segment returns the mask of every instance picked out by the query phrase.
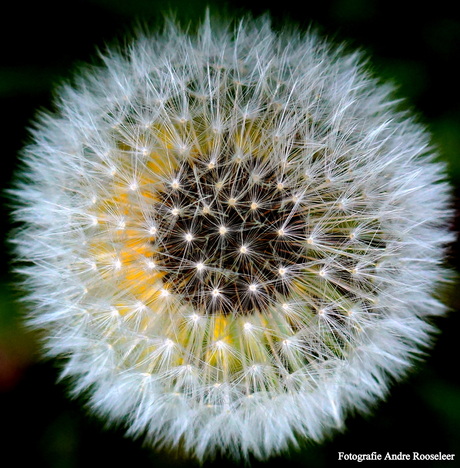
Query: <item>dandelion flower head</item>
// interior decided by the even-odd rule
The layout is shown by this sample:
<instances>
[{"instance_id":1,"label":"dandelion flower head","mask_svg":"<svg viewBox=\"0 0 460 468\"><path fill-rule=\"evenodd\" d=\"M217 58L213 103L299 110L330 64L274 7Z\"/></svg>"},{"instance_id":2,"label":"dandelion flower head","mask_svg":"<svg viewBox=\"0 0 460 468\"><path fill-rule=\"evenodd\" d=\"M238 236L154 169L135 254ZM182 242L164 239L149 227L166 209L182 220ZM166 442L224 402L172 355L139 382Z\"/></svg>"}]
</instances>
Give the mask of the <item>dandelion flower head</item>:
<instances>
[{"instance_id":1,"label":"dandelion flower head","mask_svg":"<svg viewBox=\"0 0 460 468\"><path fill-rule=\"evenodd\" d=\"M103 65L83 71L73 84L61 87L54 112L41 115L24 152L25 169L15 191L20 204L15 217L25 225L15 238L32 304L28 323L44 331L47 355L65 358L62 375L71 377L74 394L87 393L91 409L112 422L125 424L129 433L156 445L179 446L200 459L219 452L264 458L282 450L299 435L318 442L342 425L349 410L366 411L373 402L385 396L390 378L404 375L415 352L428 341L431 327L425 318L445 311L433 294L445 274L442 264L444 246L451 238L446 226L450 215L442 165L433 161L426 132L406 113L399 110L391 97L392 88L377 82L364 69L359 55L331 45L311 33L273 32L267 19L242 21L235 28L206 20L196 34L187 34L171 23L158 35L141 34L125 48L109 50L103 57Z\"/></svg>"}]
</instances>

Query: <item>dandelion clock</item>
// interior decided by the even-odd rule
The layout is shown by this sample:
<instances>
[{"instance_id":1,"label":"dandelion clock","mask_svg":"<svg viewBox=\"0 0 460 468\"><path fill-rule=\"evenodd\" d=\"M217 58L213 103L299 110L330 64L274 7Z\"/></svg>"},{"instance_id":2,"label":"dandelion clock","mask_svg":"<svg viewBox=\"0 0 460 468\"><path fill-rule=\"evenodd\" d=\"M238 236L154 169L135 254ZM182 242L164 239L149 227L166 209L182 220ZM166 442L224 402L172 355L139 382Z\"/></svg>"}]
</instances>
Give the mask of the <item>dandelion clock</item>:
<instances>
[{"instance_id":1,"label":"dandelion clock","mask_svg":"<svg viewBox=\"0 0 460 468\"><path fill-rule=\"evenodd\" d=\"M317 441L342 428L349 411L364 411L386 395L390 381L403 375L434 329L426 319L445 312L434 291L447 274L442 266L444 247L449 241L449 187L444 181L444 166L434 161L426 132L393 102L391 87L379 83L364 70L360 56L330 45L312 33L273 32L267 19L241 21L235 28L207 19L194 35L170 23L157 35L140 34L124 48L108 50L101 66L85 69L71 85L61 86L53 113L42 113L32 131L32 142L24 149L22 175L13 193L17 201L16 218L23 226L14 236L30 307L29 325L43 331L46 355L63 359L63 377L69 377L75 395L84 393L92 410L110 422L124 425L132 437L142 437L151 447L178 447L201 461L220 452L238 458L268 458L301 438Z\"/></svg>"}]
</instances>

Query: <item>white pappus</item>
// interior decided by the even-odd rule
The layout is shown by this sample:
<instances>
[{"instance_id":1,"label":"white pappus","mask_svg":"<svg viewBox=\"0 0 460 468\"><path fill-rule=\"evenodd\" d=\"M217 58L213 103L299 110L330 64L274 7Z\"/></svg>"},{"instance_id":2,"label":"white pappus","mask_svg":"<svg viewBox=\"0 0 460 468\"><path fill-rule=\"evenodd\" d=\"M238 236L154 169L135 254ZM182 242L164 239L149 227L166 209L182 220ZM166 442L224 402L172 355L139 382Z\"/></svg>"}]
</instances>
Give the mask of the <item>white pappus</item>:
<instances>
[{"instance_id":1,"label":"white pappus","mask_svg":"<svg viewBox=\"0 0 460 468\"><path fill-rule=\"evenodd\" d=\"M349 410L365 411L387 393L389 380L403 375L433 330L426 317L442 314L446 308L433 296L439 283L447 277L442 264L445 245L453 239L447 227L451 214L443 164L435 162L426 132L393 102L391 87L379 83L364 70L359 53L350 54L310 33L274 32L266 19L241 21L235 28L206 19L196 34L185 33L170 22L158 35L140 34L125 49L110 49L103 57L103 65L83 71L73 84L61 87L54 112L41 115L23 155L24 169L13 193L17 200L16 219L24 225L14 236L30 304L29 325L44 331L47 356L65 357L62 374L71 378L74 394L88 393L90 407L109 421L127 426L128 433L157 446L180 447L201 461L221 451L232 456L266 458L285 449L299 435L317 442L342 426Z\"/></svg>"}]
</instances>

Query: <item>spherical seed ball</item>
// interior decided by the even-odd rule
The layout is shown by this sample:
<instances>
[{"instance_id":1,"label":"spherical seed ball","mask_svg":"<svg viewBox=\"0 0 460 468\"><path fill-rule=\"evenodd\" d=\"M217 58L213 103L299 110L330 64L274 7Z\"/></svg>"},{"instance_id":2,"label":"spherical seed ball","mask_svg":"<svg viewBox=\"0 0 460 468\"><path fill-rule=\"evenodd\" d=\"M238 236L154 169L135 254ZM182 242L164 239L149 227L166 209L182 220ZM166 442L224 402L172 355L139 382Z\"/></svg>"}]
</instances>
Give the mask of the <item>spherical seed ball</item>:
<instances>
[{"instance_id":1,"label":"spherical seed ball","mask_svg":"<svg viewBox=\"0 0 460 468\"><path fill-rule=\"evenodd\" d=\"M433 296L437 284L447 276L441 265L444 245L452 239L446 227L450 214L442 164L434 163L425 131L392 103L390 87L379 84L364 71L358 54L349 55L312 34L272 33L267 20L241 22L235 30L206 20L196 35L188 35L172 24L156 36L139 35L126 49L107 52L103 66L84 71L74 84L62 87L55 112L41 115L24 154L25 169L14 193L20 202L15 217L25 225L15 238L32 304L29 324L44 330L47 355L65 357L63 374L72 378L74 392L89 394L89 406L109 420L125 424L132 436L141 436L154 445L179 446L201 460L219 452L265 458L284 449L298 434L318 442L335 429L340 429L349 410L364 410L386 394L389 378L401 376L432 329L425 317L442 313L445 308Z\"/></svg>"}]
</instances>

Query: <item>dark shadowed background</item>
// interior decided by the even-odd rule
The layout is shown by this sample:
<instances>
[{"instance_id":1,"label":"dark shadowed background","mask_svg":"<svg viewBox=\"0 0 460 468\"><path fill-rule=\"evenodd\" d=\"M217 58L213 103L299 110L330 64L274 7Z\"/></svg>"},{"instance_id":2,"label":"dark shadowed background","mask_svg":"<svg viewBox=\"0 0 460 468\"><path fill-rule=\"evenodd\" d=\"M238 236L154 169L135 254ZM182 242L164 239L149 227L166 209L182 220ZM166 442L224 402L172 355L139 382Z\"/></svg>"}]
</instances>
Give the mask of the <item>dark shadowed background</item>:
<instances>
[{"instance_id":1,"label":"dark shadowed background","mask_svg":"<svg viewBox=\"0 0 460 468\"><path fill-rule=\"evenodd\" d=\"M460 17L454 13L454 2L436 1L427 4L390 0L279 1L255 7L253 2L236 0L225 3L226 12L239 14L270 12L276 25L286 21L305 29L312 23L325 35L336 41L346 40L352 49L361 47L370 58L370 65L375 74L397 84L399 96L404 97L433 135L432 142L448 165L449 176L456 189L457 207L460 183L460 117L459 74L455 71L460 61ZM10 271L11 253L6 241L11 226L7 201L3 200L0 225L3 244L0 268L0 418L3 434L0 438L0 466L62 468L91 467L195 467L194 462L143 448L140 443L124 438L122 430L104 430L102 422L87 414L81 402L67 399L65 384L55 384L59 370L57 362L40 362L35 336L25 331L20 323L24 308L14 299L19 296ZM55 86L73 74L79 63L97 60L96 50L129 33L137 21L155 26L160 23L163 12L174 11L182 21L192 23L203 17L205 6L210 5L212 10L222 11L222 2L195 0L133 0L11 1L3 5L0 32L0 150L1 162L0 179L2 190L10 185L17 163L17 154L28 138L27 127L39 108L50 108ZM379 404L371 416L350 416L346 432L321 445L305 444L267 462L254 462L254 466L328 467L358 465L337 461L338 451L357 453L392 452L455 453L460 460L460 296L455 285L443 294L453 310L448 317L437 321L441 332L432 351L403 382L395 384L387 401ZM448 261L457 271L460 265L459 246L452 246ZM418 466L460 466L458 462L419 462ZM233 461L219 459L204 466L236 467Z\"/></svg>"}]
</instances>

